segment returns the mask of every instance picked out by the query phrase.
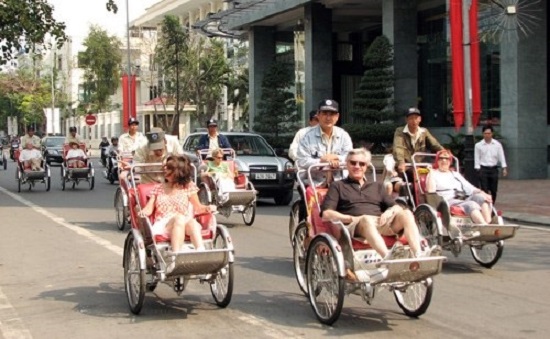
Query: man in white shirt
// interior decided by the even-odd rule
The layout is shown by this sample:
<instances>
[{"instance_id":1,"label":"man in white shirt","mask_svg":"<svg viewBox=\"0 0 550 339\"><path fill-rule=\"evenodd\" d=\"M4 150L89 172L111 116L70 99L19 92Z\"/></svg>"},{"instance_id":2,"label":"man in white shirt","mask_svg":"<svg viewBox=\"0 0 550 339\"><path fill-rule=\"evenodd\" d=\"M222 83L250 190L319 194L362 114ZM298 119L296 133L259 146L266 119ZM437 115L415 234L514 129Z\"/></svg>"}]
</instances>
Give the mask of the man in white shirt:
<instances>
[{"instance_id":1,"label":"man in white shirt","mask_svg":"<svg viewBox=\"0 0 550 339\"><path fill-rule=\"evenodd\" d=\"M69 134L66 138L64 143L69 144L73 142L78 144L82 144L85 142L81 138L77 133L77 128L73 126L69 128Z\"/></svg>"},{"instance_id":2,"label":"man in white shirt","mask_svg":"<svg viewBox=\"0 0 550 339\"><path fill-rule=\"evenodd\" d=\"M502 172L503 176L507 176L507 166L502 145L499 141L493 139L493 127L489 125L483 127L483 140L476 143L474 151L474 168L479 172L480 188L486 193L491 194L493 203L495 204L498 187L499 172L498 167L502 167Z\"/></svg>"},{"instance_id":3,"label":"man in white shirt","mask_svg":"<svg viewBox=\"0 0 550 339\"><path fill-rule=\"evenodd\" d=\"M297 154L299 145L301 140L310 129L315 126L318 125L319 121L317 117L317 110L312 110L309 114L309 126L300 129L296 134L289 148L289 156L293 161L297 161Z\"/></svg>"},{"instance_id":4,"label":"man in white shirt","mask_svg":"<svg viewBox=\"0 0 550 339\"><path fill-rule=\"evenodd\" d=\"M122 134L119 138L119 153L133 153L137 149L142 146L147 144L147 139L142 133L138 131L139 127L139 121L134 118L130 118L128 122L129 129L127 133Z\"/></svg>"},{"instance_id":5,"label":"man in white shirt","mask_svg":"<svg viewBox=\"0 0 550 339\"><path fill-rule=\"evenodd\" d=\"M37 136L35 135L35 131L34 127L28 127L27 130L27 134L26 134L21 138L20 147L22 149L26 147L27 143L31 143L35 149L40 150L41 148L41 139Z\"/></svg>"},{"instance_id":6,"label":"man in white shirt","mask_svg":"<svg viewBox=\"0 0 550 339\"><path fill-rule=\"evenodd\" d=\"M33 171L42 171L41 164L42 156L39 150L35 149L32 142L30 141L26 143L25 148L21 152L19 156L19 160L23 165L25 169L29 168Z\"/></svg>"}]
</instances>

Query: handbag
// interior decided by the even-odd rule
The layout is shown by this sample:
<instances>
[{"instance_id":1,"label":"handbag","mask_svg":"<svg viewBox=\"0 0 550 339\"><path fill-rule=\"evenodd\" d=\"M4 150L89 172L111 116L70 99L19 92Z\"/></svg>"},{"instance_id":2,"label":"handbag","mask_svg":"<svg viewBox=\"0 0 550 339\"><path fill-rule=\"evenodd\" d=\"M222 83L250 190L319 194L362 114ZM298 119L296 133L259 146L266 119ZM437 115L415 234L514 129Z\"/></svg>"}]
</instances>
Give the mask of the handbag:
<instances>
[{"instance_id":1,"label":"handbag","mask_svg":"<svg viewBox=\"0 0 550 339\"><path fill-rule=\"evenodd\" d=\"M462 200L466 200L468 197L468 195L463 191L455 189L455 192L454 199Z\"/></svg>"}]
</instances>

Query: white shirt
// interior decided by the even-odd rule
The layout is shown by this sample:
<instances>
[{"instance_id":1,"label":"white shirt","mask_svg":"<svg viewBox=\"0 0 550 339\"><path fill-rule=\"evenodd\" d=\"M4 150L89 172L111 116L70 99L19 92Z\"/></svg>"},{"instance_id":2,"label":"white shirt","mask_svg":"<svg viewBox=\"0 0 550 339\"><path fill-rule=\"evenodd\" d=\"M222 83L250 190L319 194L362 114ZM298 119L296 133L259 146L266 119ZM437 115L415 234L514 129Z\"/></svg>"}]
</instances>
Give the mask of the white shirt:
<instances>
[{"instance_id":1,"label":"white shirt","mask_svg":"<svg viewBox=\"0 0 550 339\"><path fill-rule=\"evenodd\" d=\"M403 133L406 133L410 135L411 137L411 142L413 147L414 147L418 139L420 138L421 134L425 132L426 130L425 128L419 127L418 128L417 132L414 134L409 130L408 125L405 125L404 130L403 128Z\"/></svg>"},{"instance_id":2,"label":"white shirt","mask_svg":"<svg viewBox=\"0 0 550 339\"><path fill-rule=\"evenodd\" d=\"M19 160L22 161L27 161L33 159L41 159L42 157L40 151L36 149L23 149L20 153Z\"/></svg>"},{"instance_id":3,"label":"white shirt","mask_svg":"<svg viewBox=\"0 0 550 339\"><path fill-rule=\"evenodd\" d=\"M491 142L487 143L484 139L475 144L474 155L474 165L475 169L480 169L480 166L493 167L499 165L503 168L507 167L503 149L501 143L495 139L491 139Z\"/></svg>"},{"instance_id":4,"label":"white shirt","mask_svg":"<svg viewBox=\"0 0 550 339\"><path fill-rule=\"evenodd\" d=\"M129 153L134 151L142 146L147 145L147 139L141 132L137 132L133 137L126 133L122 134L119 138L119 148L118 148L120 153L125 153L125 152Z\"/></svg>"},{"instance_id":5,"label":"white shirt","mask_svg":"<svg viewBox=\"0 0 550 339\"><path fill-rule=\"evenodd\" d=\"M289 150L288 154L291 159L295 161L297 160L297 154L299 145L301 140L305 135L311 128L311 126L306 126L308 127L301 128L296 134L289 148Z\"/></svg>"},{"instance_id":6,"label":"white shirt","mask_svg":"<svg viewBox=\"0 0 550 339\"><path fill-rule=\"evenodd\" d=\"M208 135L209 139L209 143L208 156L210 156L213 150L217 149L219 148L218 139L218 135L217 132L215 136Z\"/></svg>"},{"instance_id":7,"label":"white shirt","mask_svg":"<svg viewBox=\"0 0 550 339\"><path fill-rule=\"evenodd\" d=\"M31 137L30 135L26 134L21 138L20 147L21 149L25 149L27 144L28 143L32 143L33 147L37 149L40 149L41 145L41 140L38 136L34 135Z\"/></svg>"},{"instance_id":8,"label":"white shirt","mask_svg":"<svg viewBox=\"0 0 550 339\"><path fill-rule=\"evenodd\" d=\"M71 149L67 152L66 159L76 158L80 157L84 159L86 159L87 158L85 153L82 149L78 148L79 149Z\"/></svg>"}]
</instances>

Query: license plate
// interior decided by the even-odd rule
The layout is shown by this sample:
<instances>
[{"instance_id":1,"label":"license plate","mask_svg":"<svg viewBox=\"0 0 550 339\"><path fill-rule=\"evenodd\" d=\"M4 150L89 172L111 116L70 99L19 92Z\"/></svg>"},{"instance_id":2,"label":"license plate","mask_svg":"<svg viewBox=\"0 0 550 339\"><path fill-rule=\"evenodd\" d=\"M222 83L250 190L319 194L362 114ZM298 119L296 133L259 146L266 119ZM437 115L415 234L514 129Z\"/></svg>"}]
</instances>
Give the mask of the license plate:
<instances>
[{"instance_id":1,"label":"license plate","mask_svg":"<svg viewBox=\"0 0 550 339\"><path fill-rule=\"evenodd\" d=\"M260 180L275 180L276 178L276 173L256 173L255 175L255 179Z\"/></svg>"}]
</instances>

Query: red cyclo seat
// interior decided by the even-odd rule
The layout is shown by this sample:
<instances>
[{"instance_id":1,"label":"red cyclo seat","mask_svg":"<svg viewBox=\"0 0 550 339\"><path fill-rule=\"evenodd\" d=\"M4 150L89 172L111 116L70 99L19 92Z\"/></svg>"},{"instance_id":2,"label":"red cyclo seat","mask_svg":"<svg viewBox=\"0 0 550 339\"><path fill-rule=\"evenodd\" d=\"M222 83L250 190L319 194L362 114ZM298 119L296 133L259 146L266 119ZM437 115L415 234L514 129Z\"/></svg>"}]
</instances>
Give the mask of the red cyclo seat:
<instances>
[{"instance_id":1,"label":"red cyclo seat","mask_svg":"<svg viewBox=\"0 0 550 339\"><path fill-rule=\"evenodd\" d=\"M450 214L453 216L462 216L466 217L467 216L464 210L461 206L453 205L455 206L450 206Z\"/></svg>"}]
</instances>

